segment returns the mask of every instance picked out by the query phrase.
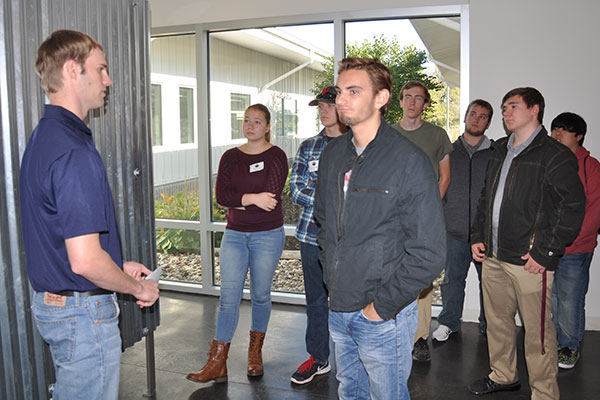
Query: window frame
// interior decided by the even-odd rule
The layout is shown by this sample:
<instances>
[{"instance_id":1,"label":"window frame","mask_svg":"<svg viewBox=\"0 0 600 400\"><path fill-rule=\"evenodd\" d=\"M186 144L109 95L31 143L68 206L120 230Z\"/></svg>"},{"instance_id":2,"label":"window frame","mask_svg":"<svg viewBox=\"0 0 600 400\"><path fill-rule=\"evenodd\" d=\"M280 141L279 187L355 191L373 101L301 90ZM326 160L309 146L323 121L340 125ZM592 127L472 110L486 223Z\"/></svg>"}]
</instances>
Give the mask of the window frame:
<instances>
[{"instance_id":1,"label":"window frame","mask_svg":"<svg viewBox=\"0 0 600 400\"><path fill-rule=\"evenodd\" d=\"M151 129L155 129L155 123L154 118L158 118L158 125L160 129L160 144L154 144L155 135L156 133L152 130L151 140L152 148L161 148L164 144L164 138L163 134L164 130L164 124L162 109L163 111L163 104L162 91L163 83L157 82L152 82L151 85ZM153 91L156 86L159 90L159 97L158 101L159 109L158 116L152 111L154 104L155 99L153 95Z\"/></svg>"},{"instance_id":2,"label":"window frame","mask_svg":"<svg viewBox=\"0 0 600 400\"><path fill-rule=\"evenodd\" d=\"M243 118L246 108L252 104L252 98L251 94L247 93L237 92L232 91L230 94L230 114L232 118L235 112L236 116L241 116L241 120L243 123ZM232 97L235 95L242 96L248 99L247 105L243 107L239 110L233 110L231 106L232 102ZM240 125L240 134L235 136L234 135L234 128L232 123L231 125L231 139L232 141L240 139L245 139L242 130L241 132L242 127Z\"/></svg>"}]
</instances>

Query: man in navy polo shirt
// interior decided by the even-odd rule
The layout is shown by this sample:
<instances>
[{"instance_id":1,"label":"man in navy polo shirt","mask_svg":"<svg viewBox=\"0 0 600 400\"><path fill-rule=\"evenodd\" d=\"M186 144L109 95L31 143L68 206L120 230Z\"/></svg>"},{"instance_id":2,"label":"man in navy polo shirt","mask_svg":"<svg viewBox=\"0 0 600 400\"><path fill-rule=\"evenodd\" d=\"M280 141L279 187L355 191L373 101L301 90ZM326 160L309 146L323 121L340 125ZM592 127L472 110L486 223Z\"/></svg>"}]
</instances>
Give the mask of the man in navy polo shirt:
<instances>
[{"instance_id":1,"label":"man in navy polo shirt","mask_svg":"<svg viewBox=\"0 0 600 400\"><path fill-rule=\"evenodd\" d=\"M32 311L41 336L50 346L57 379L52 399L118 399L121 342L118 321L119 309L114 291L136 296L139 307L151 306L158 297L158 285L154 281L142 279L142 275L151 273L144 265L131 261L123 263L111 192L101 158L96 149L89 129L83 121L89 111L103 106L108 86L112 84L102 46L90 36L77 31L61 30L53 33L39 48L36 69L42 86L50 101L25 150L20 171L20 190L22 225L29 279L33 288Z\"/></svg>"}]
</instances>

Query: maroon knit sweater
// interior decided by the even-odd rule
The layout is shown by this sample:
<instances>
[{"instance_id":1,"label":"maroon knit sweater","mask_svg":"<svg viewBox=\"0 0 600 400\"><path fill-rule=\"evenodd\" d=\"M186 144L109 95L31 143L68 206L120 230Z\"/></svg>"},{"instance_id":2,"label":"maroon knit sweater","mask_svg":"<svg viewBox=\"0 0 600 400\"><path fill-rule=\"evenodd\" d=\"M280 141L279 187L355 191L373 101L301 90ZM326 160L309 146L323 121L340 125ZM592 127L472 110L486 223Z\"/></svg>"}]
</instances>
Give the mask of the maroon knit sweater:
<instances>
[{"instance_id":1,"label":"maroon knit sweater","mask_svg":"<svg viewBox=\"0 0 600 400\"><path fill-rule=\"evenodd\" d=\"M220 161L216 185L216 196L218 204L229 208L226 215L227 221L227 228L243 232L253 232L270 230L283 226L283 213L281 195L288 173L287 155L278 146L274 146L259 154L245 154L237 148L233 148L224 153ZM278 202L274 210L268 212L254 205L246 206L244 210L235 209L235 207L243 207L241 202L243 194L267 192L274 193Z\"/></svg>"}]
</instances>

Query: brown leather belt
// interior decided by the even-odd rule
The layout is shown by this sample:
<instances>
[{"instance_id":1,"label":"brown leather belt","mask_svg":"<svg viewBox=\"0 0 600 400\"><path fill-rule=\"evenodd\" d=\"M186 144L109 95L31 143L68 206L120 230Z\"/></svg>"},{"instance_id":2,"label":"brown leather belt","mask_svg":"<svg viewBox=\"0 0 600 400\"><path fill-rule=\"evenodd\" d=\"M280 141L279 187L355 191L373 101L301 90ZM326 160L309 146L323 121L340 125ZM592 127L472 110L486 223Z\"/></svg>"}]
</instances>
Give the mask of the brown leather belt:
<instances>
[{"instance_id":1,"label":"brown leather belt","mask_svg":"<svg viewBox=\"0 0 600 400\"><path fill-rule=\"evenodd\" d=\"M99 288L99 289L81 292L68 290L62 291L56 294L63 296L73 297L76 293L81 297L85 297L101 295L110 295L114 293L114 292Z\"/></svg>"}]
</instances>

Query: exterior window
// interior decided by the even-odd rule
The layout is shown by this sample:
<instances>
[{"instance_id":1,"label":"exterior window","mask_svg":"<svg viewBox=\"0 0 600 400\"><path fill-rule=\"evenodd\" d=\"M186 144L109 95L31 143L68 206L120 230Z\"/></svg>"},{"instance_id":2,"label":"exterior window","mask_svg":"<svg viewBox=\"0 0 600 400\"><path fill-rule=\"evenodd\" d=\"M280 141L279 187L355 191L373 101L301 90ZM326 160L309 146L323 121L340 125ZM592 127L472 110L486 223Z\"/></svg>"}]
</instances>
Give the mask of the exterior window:
<instances>
[{"instance_id":1,"label":"exterior window","mask_svg":"<svg viewBox=\"0 0 600 400\"><path fill-rule=\"evenodd\" d=\"M281 136L296 136L297 132L298 112L297 104L297 100L283 99L282 102L283 118L282 129Z\"/></svg>"},{"instance_id":2,"label":"exterior window","mask_svg":"<svg viewBox=\"0 0 600 400\"><path fill-rule=\"evenodd\" d=\"M247 94L237 93L231 93L230 103L231 113L231 131L232 139L244 139L242 128L244 113L247 107L251 106L251 96Z\"/></svg>"},{"instance_id":3,"label":"exterior window","mask_svg":"<svg viewBox=\"0 0 600 400\"><path fill-rule=\"evenodd\" d=\"M179 90L180 116L180 144L194 143L194 122L193 89L191 88L180 87Z\"/></svg>"},{"instance_id":4,"label":"exterior window","mask_svg":"<svg viewBox=\"0 0 600 400\"><path fill-rule=\"evenodd\" d=\"M152 145L155 146L163 146L162 125L162 89L161 85L157 84L151 84L151 113Z\"/></svg>"}]
</instances>

